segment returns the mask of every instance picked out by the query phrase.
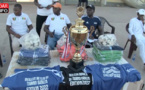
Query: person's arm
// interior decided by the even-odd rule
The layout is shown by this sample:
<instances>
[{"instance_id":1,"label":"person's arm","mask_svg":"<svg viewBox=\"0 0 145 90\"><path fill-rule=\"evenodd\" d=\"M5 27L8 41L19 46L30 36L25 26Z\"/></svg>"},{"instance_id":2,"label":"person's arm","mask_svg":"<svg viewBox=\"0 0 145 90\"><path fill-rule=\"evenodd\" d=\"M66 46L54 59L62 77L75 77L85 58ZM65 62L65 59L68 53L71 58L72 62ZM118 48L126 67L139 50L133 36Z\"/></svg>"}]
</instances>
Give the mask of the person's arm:
<instances>
[{"instance_id":1,"label":"person's arm","mask_svg":"<svg viewBox=\"0 0 145 90\"><path fill-rule=\"evenodd\" d=\"M6 24L6 28L7 32L15 36L15 37L20 38L22 36L18 34L11 30L11 26L7 25Z\"/></svg>"},{"instance_id":2,"label":"person's arm","mask_svg":"<svg viewBox=\"0 0 145 90\"><path fill-rule=\"evenodd\" d=\"M32 25L28 25L28 27L29 31L33 29L33 25L31 24Z\"/></svg>"},{"instance_id":3,"label":"person's arm","mask_svg":"<svg viewBox=\"0 0 145 90\"><path fill-rule=\"evenodd\" d=\"M59 1L57 0L53 0L53 3L52 4L47 6L46 9L50 9L54 3L55 5L55 3Z\"/></svg>"},{"instance_id":4,"label":"person's arm","mask_svg":"<svg viewBox=\"0 0 145 90\"><path fill-rule=\"evenodd\" d=\"M31 21L28 15L26 13L26 23L29 30L29 31L33 29L33 26Z\"/></svg>"},{"instance_id":5,"label":"person's arm","mask_svg":"<svg viewBox=\"0 0 145 90\"><path fill-rule=\"evenodd\" d=\"M103 33L104 35L104 30L102 28L100 19L99 18L97 22L98 24L97 28L98 30L98 36L102 35Z\"/></svg>"},{"instance_id":6,"label":"person's arm","mask_svg":"<svg viewBox=\"0 0 145 90\"><path fill-rule=\"evenodd\" d=\"M71 24L70 20L66 14L65 19L65 21L67 25L68 30L70 28L72 24Z\"/></svg>"},{"instance_id":7,"label":"person's arm","mask_svg":"<svg viewBox=\"0 0 145 90\"><path fill-rule=\"evenodd\" d=\"M69 24L67 24L67 28L69 29L72 25L71 23Z\"/></svg>"},{"instance_id":8,"label":"person's arm","mask_svg":"<svg viewBox=\"0 0 145 90\"><path fill-rule=\"evenodd\" d=\"M128 31L130 35L134 35L133 29L134 25L134 23L132 19L129 23L129 26Z\"/></svg>"},{"instance_id":9,"label":"person's arm","mask_svg":"<svg viewBox=\"0 0 145 90\"><path fill-rule=\"evenodd\" d=\"M133 30L134 23L132 19L129 23L129 28L128 29L129 33L131 36L131 41L136 42L136 40Z\"/></svg>"},{"instance_id":10,"label":"person's arm","mask_svg":"<svg viewBox=\"0 0 145 90\"><path fill-rule=\"evenodd\" d=\"M103 34L104 34L104 32L101 26L98 26L99 36Z\"/></svg>"},{"instance_id":11,"label":"person's arm","mask_svg":"<svg viewBox=\"0 0 145 90\"><path fill-rule=\"evenodd\" d=\"M49 35L51 36L49 37L53 37L54 36L54 32L50 32L49 29L49 25L45 25L44 27L44 31Z\"/></svg>"},{"instance_id":12,"label":"person's arm","mask_svg":"<svg viewBox=\"0 0 145 90\"><path fill-rule=\"evenodd\" d=\"M34 4L40 9L44 8L42 7L41 6L38 2L38 0L34 0Z\"/></svg>"},{"instance_id":13,"label":"person's arm","mask_svg":"<svg viewBox=\"0 0 145 90\"><path fill-rule=\"evenodd\" d=\"M49 29L49 25L45 25L44 27L44 31L48 34L49 34L49 30L47 29Z\"/></svg>"}]
</instances>

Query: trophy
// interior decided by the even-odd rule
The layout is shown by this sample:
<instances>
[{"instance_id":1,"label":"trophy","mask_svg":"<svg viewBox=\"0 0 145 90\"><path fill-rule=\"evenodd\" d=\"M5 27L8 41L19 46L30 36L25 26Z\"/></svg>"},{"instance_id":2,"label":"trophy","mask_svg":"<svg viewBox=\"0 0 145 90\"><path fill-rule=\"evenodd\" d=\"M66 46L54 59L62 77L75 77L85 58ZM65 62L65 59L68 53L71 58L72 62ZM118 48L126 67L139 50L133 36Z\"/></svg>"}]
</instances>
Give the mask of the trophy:
<instances>
[{"instance_id":1,"label":"trophy","mask_svg":"<svg viewBox=\"0 0 145 90\"><path fill-rule=\"evenodd\" d=\"M84 13L84 8L82 7L78 7L77 10L77 14L79 18L74 22L76 22L75 25L72 25L69 30L70 30L70 36L71 42L75 45L76 51L73 57L72 61L76 63L78 63L82 61L82 58L80 54L80 50L81 46L85 44L88 36L88 31L87 27L83 25L84 21L84 20L81 19L81 17Z\"/></svg>"}]
</instances>

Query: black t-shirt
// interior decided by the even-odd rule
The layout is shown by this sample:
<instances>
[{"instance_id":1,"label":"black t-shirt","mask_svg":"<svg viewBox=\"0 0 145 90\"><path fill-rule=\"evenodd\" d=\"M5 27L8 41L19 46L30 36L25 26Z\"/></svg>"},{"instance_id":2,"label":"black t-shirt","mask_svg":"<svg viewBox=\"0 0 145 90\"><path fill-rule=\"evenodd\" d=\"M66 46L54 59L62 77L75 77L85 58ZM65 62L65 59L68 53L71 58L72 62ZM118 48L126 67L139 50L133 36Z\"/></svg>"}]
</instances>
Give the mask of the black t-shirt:
<instances>
[{"instance_id":1,"label":"black t-shirt","mask_svg":"<svg viewBox=\"0 0 145 90\"><path fill-rule=\"evenodd\" d=\"M63 83L60 84L59 89L60 90L91 90L92 84L92 76L93 75L89 74L83 72L83 68L80 70L76 71L75 72L73 68L69 67L67 68L61 67L61 70L64 76L64 80Z\"/></svg>"},{"instance_id":2,"label":"black t-shirt","mask_svg":"<svg viewBox=\"0 0 145 90\"><path fill-rule=\"evenodd\" d=\"M91 18L87 16L83 16L82 18L84 21L84 25L87 26L87 27L90 31L90 27L92 26L96 27L95 28L96 31L100 25L101 27L101 22L99 18L97 17L95 17ZM98 38L95 34L95 31L92 33L93 37L97 39Z\"/></svg>"}]
</instances>

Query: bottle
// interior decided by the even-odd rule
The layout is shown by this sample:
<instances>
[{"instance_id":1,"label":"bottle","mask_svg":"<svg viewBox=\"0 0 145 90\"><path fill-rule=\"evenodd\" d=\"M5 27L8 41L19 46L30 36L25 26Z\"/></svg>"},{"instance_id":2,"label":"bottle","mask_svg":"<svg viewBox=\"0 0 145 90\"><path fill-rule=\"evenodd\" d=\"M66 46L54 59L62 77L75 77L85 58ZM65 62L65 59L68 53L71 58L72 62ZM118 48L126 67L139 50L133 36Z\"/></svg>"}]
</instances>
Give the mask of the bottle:
<instances>
[{"instance_id":1,"label":"bottle","mask_svg":"<svg viewBox=\"0 0 145 90\"><path fill-rule=\"evenodd\" d=\"M136 55L135 53L132 58L132 61L135 61Z\"/></svg>"},{"instance_id":2,"label":"bottle","mask_svg":"<svg viewBox=\"0 0 145 90\"><path fill-rule=\"evenodd\" d=\"M3 66L6 62L6 59L4 54L2 57Z\"/></svg>"}]
</instances>

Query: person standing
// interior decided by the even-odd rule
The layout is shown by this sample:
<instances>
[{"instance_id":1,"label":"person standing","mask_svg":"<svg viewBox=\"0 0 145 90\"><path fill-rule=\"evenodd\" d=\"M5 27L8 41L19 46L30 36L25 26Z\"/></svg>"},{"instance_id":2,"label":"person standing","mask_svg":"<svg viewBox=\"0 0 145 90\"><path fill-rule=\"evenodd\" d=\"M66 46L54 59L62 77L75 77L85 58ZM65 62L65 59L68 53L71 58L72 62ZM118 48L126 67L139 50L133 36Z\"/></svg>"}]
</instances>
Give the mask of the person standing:
<instances>
[{"instance_id":1,"label":"person standing","mask_svg":"<svg viewBox=\"0 0 145 90\"><path fill-rule=\"evenodd\" d=\"M36 29L39 36L40 36L41 29L43 24L46 20L46 19L48 16L49 15L53 13L52 8L51 6L56 2L59 0L34 0L34 4L37 6L37 10L36 23Z\"/></svg>"},{"instance_id":2,"label":"person standing","mask_svg":"<svg viewBox=\"0 0 145 90\"><path fill-rule=\"evenodd\" d=\"M137 12L137 17L132 18L129 23L129 30L128 28L129 32L130 36L131 36L131 40L134 41L139 49L140 56L145 66L145 39L144 35L145 31L145 26L144 22L145 10L143 9L139 9Z\"/></svg>"},{"instance_id":3,"label":"person standing","mask_svg":"<svg viewBox=\"0 0 145 90\"><path fill-rule=\"evenodd\" d=\"M63 27L67 26L67 28L70 28L71 24L71 23L67 15L60 12L62 7L60 3L56 2L58 3L56 3L52 6L53 8L53 12L55 13L48 16L50 17L47 17L44 28L44 30L48 35L47 43L52 51L53 49L54 51L54 48L57 42L61 37L63 35L64 35L63 31Z\"/></svg>"},{"instance_id":4,"label":"person standing","mask_svg":"<svg viewBox=\"0 0 145 90\"><path fill-rule=\"evenodd\" d=\"M14 13L9 14L7 18L6 27L7 32L11 34L12 42L13 51L17 51L20 50L20 44L18 40L18 39L32 29L33 29L32 23L28 15L22 12L22 8L21 4L15 4L14 7Z\"/></svg>"},{"instance_id":5,"label":"person standing","mask_svg":"<svg viewBox=\"0 0 145 90\"><path fill-rule=\"evenodd\" d=\"M81 6L84 6L85 3L85 7L88 6L88 0L78 0L78 7ZM84 5L82 5L82 4L83 4Z\"/></svg>"}]
</instances>

